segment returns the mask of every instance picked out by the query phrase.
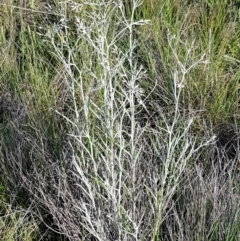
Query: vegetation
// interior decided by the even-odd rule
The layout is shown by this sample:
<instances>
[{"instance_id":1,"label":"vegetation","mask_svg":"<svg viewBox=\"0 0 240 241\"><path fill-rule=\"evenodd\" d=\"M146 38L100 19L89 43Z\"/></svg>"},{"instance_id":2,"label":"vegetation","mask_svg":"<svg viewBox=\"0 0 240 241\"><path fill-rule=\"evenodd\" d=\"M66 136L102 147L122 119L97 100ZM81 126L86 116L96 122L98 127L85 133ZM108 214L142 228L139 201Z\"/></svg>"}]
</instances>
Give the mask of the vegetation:
<instances>
[{"instance_id":1,"label":"vegetation","mask_svg":"<svg viewBox=\"0 0 240 241\"><path fill-rule=\"evenodd\" d=\"M24 1L4 0L0 5L0 197L0 239L10 241L60 240L69 241L89 240L106 241L119 241L212 240L238 240L240 233L239 227L240 215L239 132L240 26L240 1L218 0L155 0L147 1L104 0Z\"/></svg>"}]
</instances>

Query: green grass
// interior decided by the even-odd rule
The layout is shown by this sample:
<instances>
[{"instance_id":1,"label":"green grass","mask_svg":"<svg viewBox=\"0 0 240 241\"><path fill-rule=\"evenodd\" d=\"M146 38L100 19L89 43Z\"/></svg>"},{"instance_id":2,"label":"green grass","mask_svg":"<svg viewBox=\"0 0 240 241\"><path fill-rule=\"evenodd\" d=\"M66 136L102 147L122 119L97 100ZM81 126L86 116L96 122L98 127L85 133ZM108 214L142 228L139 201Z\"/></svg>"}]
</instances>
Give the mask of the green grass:
<instances>
[{"instance_id":1,"label":"green grass","mask_svg":"<svg viewBox=\"0 0 240 241\"><path fill-rule=\"evenodd\" d=\"M100 240L126 240L239 240L239 191L236 185L239 179L238 167L239 91L240 21L239 2L206 0L198 1L183 0L121 1L106 0L96 1L31 1L17 5L14 0L5 0L0 5L0 142L1 147L0 156L0 237L4 240L61 240L87 240L87 237Z\"/></svg>"}]
</instances>

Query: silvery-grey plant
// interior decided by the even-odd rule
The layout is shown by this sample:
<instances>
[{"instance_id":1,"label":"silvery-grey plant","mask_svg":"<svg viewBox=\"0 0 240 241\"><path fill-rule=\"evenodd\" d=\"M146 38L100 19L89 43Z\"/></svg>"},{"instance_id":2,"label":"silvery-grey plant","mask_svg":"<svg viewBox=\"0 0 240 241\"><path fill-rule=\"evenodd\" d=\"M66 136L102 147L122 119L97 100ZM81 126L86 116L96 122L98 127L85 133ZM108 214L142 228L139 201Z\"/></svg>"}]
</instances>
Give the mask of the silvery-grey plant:
<instances>
[{"instance_id":1,"label":"silvery-grey plant","mask_svg":"<svg viewBox=\"0 0 240 241\"><path fill-rule=\"evenodd\" d=\"M132 1L131 15L127 19L123 1L106 1L77 3L73 1L61 2L62 18L58 27L51 30L47 34L54 48L56 58L61 62L69 77L64 80L69 90L71 114L67 115L56 110L65 120L68 125L68 145L72 149L71 157L66 160L71 167L69 171L63 171L58 167L58 175L64 177L56 182L52 187L62 201L64 208L59 208L51 193L46 195L44 189L39 190L51 212L53 219L61 231L67 235L71 241L91 237L98 241L111 240L156 240L160 232L161 226L171 206L171 200L183 176L184 171L190 159L201 148L212 143L212 140L197 142L190 130L194 119L188 116L182 117L180 111L180 99L187 73L198 64L207 64L203 56L188 67L187 63L191 60L191 52L194 48L194 41L190 47L185 46L187 52L185 62L180 61L174 43L181 39L174 39L169 33L168 42L175 57L176 67L172 74L174 107L172 116L167 115L156 102L156 109L160 120L156 120L154 129L146 125L142 127L136 117L140 106L148 112L146 101L148 96L141 87L142 82L146 80L147 73L134 56L137 45L137 40L134 34L135 29L150 23L146 20L135 20L135 13L141 2L137 0ZM66 3L76 14L75 22L78 39L74 45L69 44L68 33L69 29L67 16ZM75 51L89 51L89 59L79 60L75 60ZM58 36L61 42L56 43L54 36ZM117 30L113 31L112 26Z\"/></svg>"}]
</instances>

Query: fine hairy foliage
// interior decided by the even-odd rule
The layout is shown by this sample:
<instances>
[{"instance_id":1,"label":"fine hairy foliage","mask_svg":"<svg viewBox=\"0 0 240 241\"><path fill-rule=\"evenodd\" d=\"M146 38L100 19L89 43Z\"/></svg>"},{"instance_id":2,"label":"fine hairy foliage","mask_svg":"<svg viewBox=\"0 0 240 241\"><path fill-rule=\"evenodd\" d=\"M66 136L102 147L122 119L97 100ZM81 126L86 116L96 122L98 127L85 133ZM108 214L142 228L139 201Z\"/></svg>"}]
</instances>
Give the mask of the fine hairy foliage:
<instances>
[{"instance_id":1,"label":"fine hairy foliage","mask_svg":"<svg viewBox=\"0 0 240 241\"><path fill-rule=\"evenodd\" d=\"M22 1L18 7L13 0L5 0L0 5L0 52L1 58L0 75L2 80L0 86L0 158L0 240L53 240L76 241L83 240L110 241L225 240L236 240L240 234L238 226L239 222L239 139L239 100L238 96L239 82L239 4L228 1L190 1L184 0L170 1L111 0L89 1L74 0L54 1Z\"/></svg>"}]
</instances>

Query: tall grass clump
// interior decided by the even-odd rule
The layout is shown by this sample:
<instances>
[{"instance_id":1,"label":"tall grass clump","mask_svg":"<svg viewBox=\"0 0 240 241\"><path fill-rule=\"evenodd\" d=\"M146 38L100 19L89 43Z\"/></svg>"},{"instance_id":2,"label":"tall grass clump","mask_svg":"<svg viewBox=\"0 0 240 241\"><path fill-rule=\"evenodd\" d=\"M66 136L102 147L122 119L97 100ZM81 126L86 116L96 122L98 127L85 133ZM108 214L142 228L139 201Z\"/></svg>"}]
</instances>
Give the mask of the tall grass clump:
<instances>
[{"instance_id":1,"label":"tall grass clump","mask_svg":"<svg viewBox=\"0 0 240 241\"><path fill-rule=\"evenodd\" d=\"M0 37L2 48L0 53L3 57L0 74L3 79L0 90L0 138L1 142L0 161L0 236L7 240L80 240L117 241L144 240L154 241L167 240L236 240L239 235L238 225L239 221L238 124L238 48L236 44L239 32L235 5L230 5L227 0L220 4L216 1L138 1L105 0L95 1L31 1L27 6L24 1L20 7L14 6L14 2L9 0L4 4L0 14L7 14L7 21L3 22ZM18 30L13 29L16 23Z\"/></svg>"},{"instance_id":2,"label":"tall grass clump","mask_svg":"<svg viewBox=\"0 0 240 241\"><path fill-rule=\"evenodd\" d=\"M195 62L204 52L210 63L207 66L201 65L191 71L186 80L186 89L183 93L183 99L188 108L194 109L204 112L205 118L210 119L216 124L226 121L227 122L232 121L232 113L238 111L238 82L239 70L236 66L238 60L230 58L239 55L239 45L235 43L239 37L239 24L238 8L230 1L195 1L175 1L173 4L172 1L157 1L159 5L158 9L158 13L153 15L152 19L152 30L151 35L156 45L155 49L159 50L160 59L162 60L162 69L168 76L170 71L174 68L174 64L172 52L167 42L166 34L169 30L182 40L175 46L181 60L184 61L187 53L184 47L185 43L190 44L194 41L194 46L199 46L194 51L192 62ZM149 8L151 3L144 3ZM152 12L157 10L153 7ZM168 83L164 85L169 88Z\"/></svg>"}]
</instances>

